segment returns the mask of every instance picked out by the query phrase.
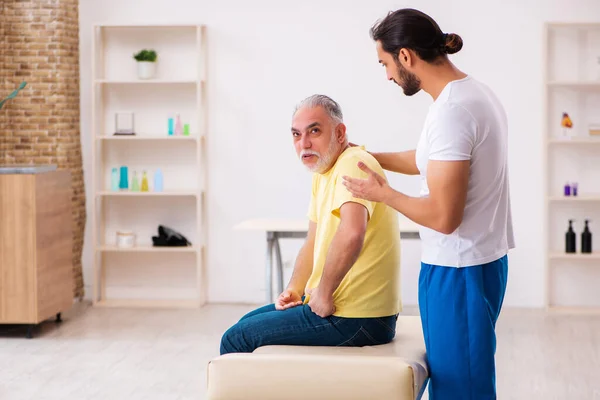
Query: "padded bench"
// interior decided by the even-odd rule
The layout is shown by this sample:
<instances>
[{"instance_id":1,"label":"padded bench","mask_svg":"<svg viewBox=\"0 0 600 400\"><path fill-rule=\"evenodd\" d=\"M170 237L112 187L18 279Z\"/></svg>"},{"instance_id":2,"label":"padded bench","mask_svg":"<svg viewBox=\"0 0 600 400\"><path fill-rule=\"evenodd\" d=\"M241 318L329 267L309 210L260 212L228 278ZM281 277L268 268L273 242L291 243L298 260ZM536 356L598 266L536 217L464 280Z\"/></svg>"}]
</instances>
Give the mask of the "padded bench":
<instances>
[{"instance_id":1,"label":"padded bench","mask_svg":"<svg viewBox=\"0 0 600 400\"><path fill-rule=\"evenodd\" d=\"M210 361L208 366L207 387L207 400L321 400L363 400L367 399L410 400L420 399L428 380L425 349L420 318L416 316L399 316L396 337L391 343L379 346L349 347L271 346L260 347L252 353L225 354Z\"/></svg>"}]
</instances>

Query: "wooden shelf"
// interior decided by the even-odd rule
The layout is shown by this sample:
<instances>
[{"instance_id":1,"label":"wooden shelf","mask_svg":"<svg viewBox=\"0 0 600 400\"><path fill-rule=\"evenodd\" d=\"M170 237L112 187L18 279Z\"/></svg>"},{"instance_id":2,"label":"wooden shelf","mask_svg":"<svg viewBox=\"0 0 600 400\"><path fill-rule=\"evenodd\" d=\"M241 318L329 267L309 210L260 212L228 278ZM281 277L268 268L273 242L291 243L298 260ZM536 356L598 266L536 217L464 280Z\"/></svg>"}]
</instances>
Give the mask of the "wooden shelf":
<instances>
[{"instance_id":1,"label":"wooden shelf","mask_svg":"<svg viewBox=\"0 0 600 400\"><path fill-rule=\"evenodd\" d=\"M97 84L199 84L200 82L199 80L185 79L142 79L122 80L96 79L95 82Z\"/></svg>"},{"instance_id":2,"label":"wooden shelf","mask_svg":"<svg viewBox=\"0 0 600 400\"><path fill-rule=\"evenodd\" d=\"M143 141L147 140L162 141L187 142L191 141L194 142L198 141L199 137L190 135L191 136L175 136L143 135L128 136L122 135L117 136L109 135L104 136L99 136L95 139L102 141ZM202 137L199 138L202 139Z\"/></svg>"},{"instance_id":3,"label":"wooden shelf","mask_svg":"<svg viewBox=\"0 0 600 400\"><path fill-rule=\"evenodd\" d=\"M195 253L200 252L201 248L193 246L179 247L173 247L151 246L138 246L131 248L122 248L112 245L105 245L97 247L97 251L104 252L118 252L123 253L140 252L163 253Z\"/></svg>"},{"instance_id":4,"label":"wooden shelf","mask_svg":"<svg viewBox=\"0 0 600 400\"><path fill-rule=\"evenodd\" d=\"M551 81L547 83L548 87L553 88L559 88L575 90L596 90L600 89L600 80L596 81Z\"/></svg>"},{"instance_id":5,"label":"wooden shelf","mask_svg":"<svg viewBox=\"0 0 600 400\"><path fill-rule=\"evenodd\" d=\"M93 27L91 102L92 122L92 187L94 191L91 217L93 228L92 243L110 243L96 245L94 249L92 298L94 305L101 307L164 308L200 307L206 302L207 284L205 277L205 245L207 238L206 213L203 195L207 187L207 169L204 142L208 124L206 83L207 49L206 25L148 24L109 25L98 24ZM132 248L121 248L111 245L115 233L122 229L130 230L139 237L149 238L160 224L180 232L195 245L187 247L153 247L152 242ZM147 172L149 191L111 191L112 171L119 166L127 166L130 185L136 173L141 185L142 171ZM154 48L159 56L155 79L138 79L137 66L132 55L144 48ZM137 136L115 135L115 114L124 110L133 113ZM183 124L189 124L191 136L167 136L167 120L176 114L180 115ZM165 191L155 192L153 174L161 170ZM180 292L178 284L186 284L185 293ZM111 269L110 277L104 272Z\"/></svg>"},{"instance_id":6,"label":"wooden shelf","mask_svg":"<svg viewBox=\"0 0 600 400\"><path fill-rule=\"evenodd\" d=\"M542 127L543 194L543 203L542 244L548 250L543 260L544 267L545 301L546 308L551 312L576 313L595 313L600 311L600 298L593 284L600 273L600 251L589 254L581 253L581 236L584 220L596 221L600 208L600 196L596 178L600 162L600 136L589 135L589 129L600 122L596 108L596 97L600 95L600 71L598 67L596 49L600 42L598 35L600 23L587 23L557 21L544 23L545 29L541 42L543 51L542 78L542 94L544 106L544 121ZM564 236L569 219L577 220L575 228L578 253L564 253ZM562 185L573 182L579 183L578 196L563 196ZM573 128L565 132L561 123L564 112L573 120ZM572 137L563 137L562 133L570 133ZM593 224L590 231L594 234ZM600 246L593 245L599 251Z\"/></svg>"},{"instance_id":7,"label":"wooden shelf","mask_svg":"<svg viewBox=\"0 0 600 400\"><path fill-rule=\"evenodd\" d=\"M600 307L586 306L559 306L551 305L547 307L547 312L557 314L576 315L600 315Z\"/></svg>"},{"instance_id":8,"label":"wooden shelf","mask_svg":"<svg viewBox=\"0 0 600 400\"><path fill-rule=\"evenodd\" d=\"M569 139L560 139L554 138L550 139L548 143L552 145L600 145L600 137L577 137Z\"/></svg>"},{"instance_id":9,"label":"wooden shelf","mask_svg":"<svg viewBox=\"0 0 600 400\"><path fill-rule=\"evenodd\" d=\"M589 195L567 196L551 196L548 198L550 202L600 202L600 194L598 195Z\"/></svg>"},{"instance_id":10,"label":"wooden shelf","mask_svg":"<svg viewBox=\"0 0 600 400\"><path fill-rule=\"evenodd\" d=\"M97 196L108 197L134 197L138 196L149 197L167 197L171 196L188 197L197 197L200 193L193 191L175 191L153 192L141 192L124 191L122 192L104 191L97 192Z\"/></svg>"},{"instance_id":11,"label":"wooden shelf","mask_svg":"<svg viewBox=\"0 0 600 400\"><path fill-rule=\"evenodd\" d=\"M130 29L134 30L139 29L157 29L162 28L171 30L176 29L180 29L193 30L198 28L198 25L182 24L166 24L162 23L150 24L122 24L114 23L116 24L108 23L99 23L94 25L94 27L99 28L107 28L126 29Z\"/></svg>"},{"instance_id":12,"label":"wooden shelf","mask_svg":"<svg viewBox=\"0 0 600 400\"><path fill-rule=\"evenodd\" d=\"M572 253L558 252L554 252L549 254L549 258L552 260L596 260L600 261L600 252L586 253Z\"/></svg>"},{"instance_id":13,"label":"wooden shelf","mask_svg":"<svg viewBox=\"0 0 600 400\"><path fill-rule=\"evenodd\" d=\"M134 299L105 299L94 303L94 305L98 307L115 308L149 308L153 309L158 308L197 308L201 303L197 300L174 300L170 299L166 300L156 300Z\"/></svg>"}]
</instances>

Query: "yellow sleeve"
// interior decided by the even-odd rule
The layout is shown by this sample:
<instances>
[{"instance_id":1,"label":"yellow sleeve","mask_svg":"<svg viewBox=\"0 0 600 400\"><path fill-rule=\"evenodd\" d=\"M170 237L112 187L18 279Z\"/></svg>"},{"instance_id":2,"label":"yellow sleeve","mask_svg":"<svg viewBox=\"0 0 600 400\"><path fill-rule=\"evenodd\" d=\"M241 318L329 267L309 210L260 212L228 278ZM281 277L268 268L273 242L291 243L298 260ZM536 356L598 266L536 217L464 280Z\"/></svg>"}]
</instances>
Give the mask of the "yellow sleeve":
<instances>
[{"instance_id":1,"label":"yellow sleeve","mask_svg":"<svg viewBox=\"0 0 600 400\"><path fill-rule=\"evenodd\" d=\"M314 174L312 180L312 184L311 197L309 205L309 209L307 215L309 219L313 222L317 223L317 218L316 185L317 185L316 178L316 174Z\"/></svg>"},{"instance_id":2,"label":"yellow sleeve","mask_svg":"<svg viewBox=\"0 0 600 400\"><path fill-rule=\"evenodd\" d=\"M360 169L357 165L360 159L356 157L350 157L340 160L336 173L337 176L335 184L334 196L331 206L331 211L333 215L339 218L340 216L340 209L343 204L347 202L352 202L362 204L368 210L368 219L371 218L376 202L366 200L354 197L348 190L343 183L344 182L343 177L348 176L353 178L364 179L368 178L368 174ZM374 167L364 160L361 160L367 164L370 168Z\"/></svg>"}]
</instances>

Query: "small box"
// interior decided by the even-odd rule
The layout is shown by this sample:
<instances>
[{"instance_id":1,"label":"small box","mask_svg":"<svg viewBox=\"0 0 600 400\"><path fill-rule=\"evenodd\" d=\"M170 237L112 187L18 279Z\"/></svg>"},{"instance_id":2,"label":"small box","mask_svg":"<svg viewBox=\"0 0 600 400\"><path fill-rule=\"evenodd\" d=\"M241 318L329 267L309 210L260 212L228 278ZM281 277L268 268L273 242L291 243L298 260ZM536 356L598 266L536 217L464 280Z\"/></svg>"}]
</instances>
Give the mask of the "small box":
<instances>
[{"instance_id":1,"label":"small box","mask_svg":"<svg viewBox=\"0 0 600 400\"><path fill-rule=\"evenodd\" d=\"M600 124L593 124L589 126L589 135L596 136L600 136Z\"/></svg>"}]
</instances>

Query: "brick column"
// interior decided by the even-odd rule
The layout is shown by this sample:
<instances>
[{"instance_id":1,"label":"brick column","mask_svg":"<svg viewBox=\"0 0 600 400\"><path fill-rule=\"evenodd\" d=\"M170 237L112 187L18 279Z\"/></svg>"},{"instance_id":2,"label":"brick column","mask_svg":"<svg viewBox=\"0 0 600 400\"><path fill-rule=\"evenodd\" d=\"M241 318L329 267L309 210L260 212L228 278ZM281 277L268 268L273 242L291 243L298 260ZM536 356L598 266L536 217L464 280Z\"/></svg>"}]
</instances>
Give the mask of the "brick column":
<instances>
[{"instance_id":1,"label":"brick column","mask_svg":"<svg viewBox=\"0 0 600 400\"><path fill-rule=\"evenodd\" d=\"M59 169L69 169L72 175L72 195L74 239L73 264L75 281L74 297L83 297L82 266L81 262L86 214L80 138L79 56L78 0L0 0L0 78L2 82L0 96L6 95L23 81L27 81L27 87L0 111L0 162L24 164L57 164Z\"/></svg>"}]
</instances>

